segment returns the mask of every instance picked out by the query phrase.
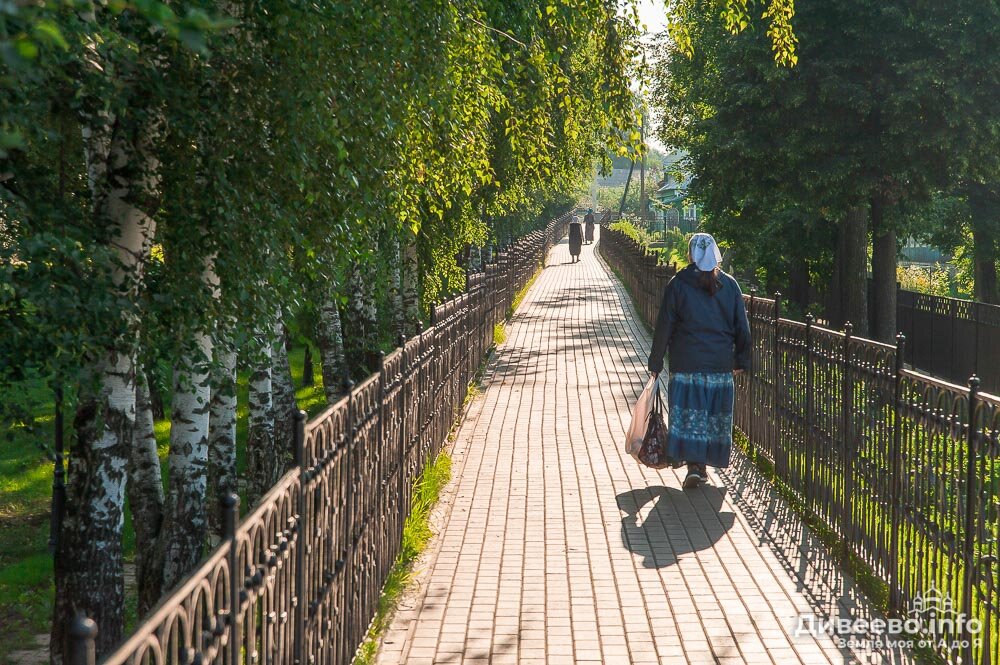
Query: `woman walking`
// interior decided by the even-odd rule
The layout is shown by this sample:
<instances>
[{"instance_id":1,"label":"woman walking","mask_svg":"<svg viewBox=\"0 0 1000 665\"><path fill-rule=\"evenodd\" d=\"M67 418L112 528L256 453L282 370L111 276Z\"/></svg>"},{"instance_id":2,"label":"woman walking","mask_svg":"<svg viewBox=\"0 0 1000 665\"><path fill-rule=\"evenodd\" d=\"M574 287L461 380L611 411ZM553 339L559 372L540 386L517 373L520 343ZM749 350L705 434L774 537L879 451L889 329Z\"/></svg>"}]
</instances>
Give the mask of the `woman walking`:
<instances>
[{"instance_id":1,"label":"woman walking","mask_svg":"<svg viewBox=\"0 0 1000 665\"><path fill-rule=\"evenodd\" d=\"M585 230L585 240L586 244L592 244L594 240L594 232L596 219L594 214L593 209L589 209L585 217L584 216Z\"/></svg>"},{"instance_id":2,"label":"woman walking","mask_svg":"<svg viewBox=\"0 0 1000 665\"><path fill-rule=\"evenodd\" d=\"M750 329L741 291L735 279L718 268L722 258L716 240L710 234L696 233L689 242L688 266L679 272L666 286L658 316L648 368L654 376L662 372L664 353L669 351L669 371L668 392L670 451L672 457L688 462L684 488L696 487L707 480L707 466L728 467L732 445L734 393L734 375L750 369Z\"/></svg>"},{"instance_id":3,"label":"woman walking","mask_svg":"<svg viewBox=\"0 0 1000 665\"><path fill-rule=\"evenodd\" d=\"M578 262L581 251L583 239L581 225L579 216L573 216L572 220L569 226L569 248L573 263Z\"/></svg>"}]
</instances>

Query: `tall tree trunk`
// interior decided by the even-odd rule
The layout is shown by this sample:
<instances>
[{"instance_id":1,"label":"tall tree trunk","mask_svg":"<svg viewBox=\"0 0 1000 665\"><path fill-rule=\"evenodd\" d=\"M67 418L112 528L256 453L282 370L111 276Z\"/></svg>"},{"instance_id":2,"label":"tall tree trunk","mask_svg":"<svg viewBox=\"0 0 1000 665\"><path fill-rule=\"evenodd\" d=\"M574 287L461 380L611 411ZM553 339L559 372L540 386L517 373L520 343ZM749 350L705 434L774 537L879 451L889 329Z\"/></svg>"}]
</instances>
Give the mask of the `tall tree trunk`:
<instances>
[{"instance_id":1,"label":"tall tree trunk","mask_svg":"<svg viewBox=\"0 0 1000 665\"><path fill-rule=\"evenodd\" d=\"M340 389L346 373L346 368L341 321L337 300L329 290L324 293L320 307L316 335L317 344L321 357L321 367L324 391L328 403L332 404L339 399L341 393Z\"/></svg>"},{"instance_id":2,"label":"tall tree trunk","mask_svg":"<svg viewBox=\"0 0 1000 665\"><path fill-rule=\"evenodd\" d=\"M171 415L169 462L169 490L163 526L157 548L157 556L163 567L163 591L173 589L200 561L208 541L209 527L208 495L209 441L212 389L213 337L200 325L190 335L175 366ZM202 282L215 299L219 298L219 281L214 269L215 255L203 258Z\"/></svg>"},{"instance_id":3,"label":"tall tree trunk","mask_svg":"<svg viewBox=\"0 0 1000 665\"><path fill-rule=\"evenodd\" d=\"M75 436L70 451L66 512L54 562L55 592L49 660L62 664L67 654L67 627L75 614L82 613L99 623L95 652L99 660L122 640L124 624L124 579L122 537L126 474L136 415L136 319L127 309L120 315L127 333L118 337L119 342L91 361L81 377L80 396L74 420ZM111 231L110 243L119 260L114 273L114 295L125 302L138 303L144 268L155 233L155 222L149 213L157 209L160 183L155 148L160 120L152 113L146 122L137 124L99 113L85 119L84 148L94 213Z\"/></svg>"},{"instance_id":4,"label":"tall tree trunk","mask_svg":"<svg viewBox=\"0 0 1000 665\"><path fill-rule=\"evenodd\" d=\"M208 505L212 532L221 538L223 528L222 497L238 492L236 457L236 417L237 405L236 382L236 352L228 342L220 341L216 347L216 361L212 369L211 400L210 404L208 452L209 458L209 490Z\"/></svg>"},{"instance_id":5,"label":"tall tree trunk","mask_svg":"<svg viewBox=\"0 0 1000 665\"><path fill-rule=\"evenodd\" d=\"M164 506L164 493L158 449L154 429L154 419L146 375L140 370L137 374L136 389L136 421L129 461L127 493L131 509L136 543L136 575L139 617L143 616L158 602L162 583L162 568L158 566L153 554L162 525Z\"/></svg>"},{"instance_id":6,"label":"tall tree trunk","mask_svg":"<svg viewBox=\"0 0 1000 665\"><path fill-rule=\"evenodd\" d=\"M290 337L280 322L274 329L274 346L272 350L272 371L271 375L272 387L272 399L275 446L273 464L270 470L268 489L283 475L289 464L294 453L292 444L294 435L295 417L298 408L294 384L291 373L286 341Z\"/></svg>"},{"instance_id":7,"label":"tall tree trunk","mask_svg":"<svg viewBox=\"0 0 1000 665\"><path fill-rule=\"evenodd\" d=\"M166 512L158 550L163 566L163 591L171 589L199 563L208 537L208 518L206 502L208 483L208 440L211 396L210 365L212 350L212 339L203 331L194 334L194 344L179 361L174 373L174 394L172 399L169 462L169 489Z\"/></svg>"},{"instance_id":8,"label":"tall tree trunk","mask_svg":"<svg viewBox=\"0 0 1000 665\"><path fill-rule=\"evenodd\" d=\"M888 343L892 342L896 333L897 295L897 262L898 252L896 232L887 225L885 218L885 203L875 196L871 205L873 243L872 266L873 288L872 294L873 334L876 340Z\"/></svg>"},{"instance_id":9,"label":"tall tree trunk","mask_svg":"<svg viewBox=\"0 0 1000 665\"><path fill-rule=\"evenodd\" d=\"M791 263L789 270L789 298L791 302L795 303L803 314L807 311L810 304L810 279L809 266L807 260L801 256L795 256L790 259Z\"/></svg>"},{"instance_id":10,"label":"tall tree trunk","mask_svg":"<svg viewBox=\"0 0 1000 665\"><path fill-rule=\"evenodd\" d=\"M483 267L483 248L478 245L472 245L470 252L469 270L474 273L482 271Z\"/></svg>"},{"instance_id":11,"label":"tall tree trunk","mask_svg":"<svg viewBox=\"0 0 1000 665\"><path fill-rule=\"evenodd\" d=\"M848 210L840 225L838 247L842 254L837 259L841 265L840 296L840 312L842 321L852 323L854 334L867 337L868 331L867 249L868 245L867 220L868 211L866 206L858 206Z\"/></svg>"},{"instance_id":12,"label":"tall tree trunk","mask_svg":"<svg viewBox=\"0 0 1000 665\"><path fill-rule=\"evenodd\" d=\"M418 333L420 314L419 285L419 271L416 238L406 234L404 242L401 265L401 276L402 306L404 321L404 331L406 338Z\"/></svg>"},{"instance_id":13,"label":"tall tree trunk","mask_svg":"<svg viewBox=\"0 0 1000 665\"><path fill-rule=\"evenodd\" d=\"M377 310L371 287L370 276L363 266L355 264L350 273L348 284L349 297L348 301L345 345L347 364L351 374L366 375L372 371L372 356L377 350L378 345L377 332Z\"/></svg>"},{"instance_id":14,"label":"tall tree trunk","mask_svg":"<svg viewBox=\"0 0 1000 665\"><path fill-rule=\"evenodd\" d=\"M269 487L268 481L269 475L268 466L274 450L274 427L272 395L272 362L271 357L273 345L265 342L261 344L261 349L252 366L249 382L248 404L249 408L249 427L247 445L247 493L252 507Z\"/></svg>"},{"instance_id":15,"label":"tall tree trunk","mask_svg":"<svg viewBox=\"0 0 1000 665\"><path fill-rule=\"evenodd\" d=\"M841 329L845 321L842 310L842 281L843 267L842 262L846 252L846 237L842 230L842 225L838 225L836 236L836 243L832 265L832 271L825 298L826 304L826 317L831 328Z\"/></svg>"},{"instance_id":16,"label":"tall tree trunk","mask_svg":"<svg viewBox=\"0 0 1000 665\"><path fill-rule=\"evenodd\" d=\"M966 184L965 190L970 210L973 241L974 293L976 300L992 304L1000 304L1000 288L997 275L998 243L1000 232L1000 187L971 182Z\"/></svg>"},{"instance_id":17,"label":"tall tree trunk","mask_svg":"<svg viewBox=\"0 0 1000 665\"><path fill-rule=\"evenodd\" d=\"M403 304L402 281L402 259L399 236L397 235L392 238L392 251L390 273L390 306L392 313L394 337L398 339L406 335L406 318Z\"/></svg>"}]
</instances>

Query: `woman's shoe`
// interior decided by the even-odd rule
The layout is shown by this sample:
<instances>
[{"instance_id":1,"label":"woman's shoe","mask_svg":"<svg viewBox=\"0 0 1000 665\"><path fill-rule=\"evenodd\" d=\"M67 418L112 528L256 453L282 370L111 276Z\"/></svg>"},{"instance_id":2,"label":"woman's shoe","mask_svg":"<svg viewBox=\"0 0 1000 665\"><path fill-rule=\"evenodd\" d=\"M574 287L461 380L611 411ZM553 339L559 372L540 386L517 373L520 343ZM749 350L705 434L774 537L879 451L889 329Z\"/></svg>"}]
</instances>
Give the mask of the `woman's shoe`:
<instances>
[{"instance_id":1,"label":"woman's shoe","mask_svg":"<svg viewBox=\"0 0 1000 665\"><path fill-rule=\"evenodd\" d=\"M700 486L705 480L699 471L694 469L688 471L687 475L683 483L683 489L691 489Z\"/></svg>"}]
</instances>

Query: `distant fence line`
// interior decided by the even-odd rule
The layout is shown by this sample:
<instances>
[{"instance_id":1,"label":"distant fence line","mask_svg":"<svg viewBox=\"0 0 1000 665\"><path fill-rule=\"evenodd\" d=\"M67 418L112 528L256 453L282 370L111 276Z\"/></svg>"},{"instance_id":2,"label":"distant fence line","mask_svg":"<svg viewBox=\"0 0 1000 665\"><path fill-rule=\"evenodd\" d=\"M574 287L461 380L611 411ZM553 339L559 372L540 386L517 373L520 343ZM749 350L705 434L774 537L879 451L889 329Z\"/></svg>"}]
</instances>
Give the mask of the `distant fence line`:
<instances>
[{"instance_id":1,"label":"distant fence line","mask_svg":"<svg viewBox=\"0 0 1000 665\"><path fill-rule=\"evenodd\" d=\"M937 637L929 647L952 663L1000 663L1000 411L1000 397L982 393L974 377L966 388L903 368L909 341L902 336L891 346L814 325L781 318L781 301L746 296L753 340L753 371L737 381L736 425L747 435L750 455L762 455L799 498L888 589L890 612L906 620L930 591L948 595L956 611L977 622L939 621ZM648 252L625 235L604 228L598 249L631 289L639 313L653 325L665 279L663 267L652 268Z\"/></svg>"},{"instance_id":2,"label":"distant fence line","mask_svg":"<svg viewBox=\"0 0 1000 665\"><path fill-rule=\"evenodd\" d=\"M973 301L925 294L899 289L897 300L897 326L906 336L905 362L918 369L954 382L960 382L974 374L981 378L983 390L1000 395L1000 306Z\"/></svg>"},{"instance_id":3,"label":"distant fence line","mask_svg":"<svg viewBox=\"0 0 1000 665\"><path fill-rule=\"evenodd\" d=\"M433 309L431 326L382 359L379 371L349 390L349 394L308 423L300 411L294 442L295 464L241 521L235 495L225 502L225 538L206 560L156 606L128 639L103 662L107 665L169 665L262 663L342 665L351 662L375 614L384 582L400 550L403 526L410 507L413 484L426 463L440 451L464 401L470 381L492 343L495 325L503 320L517 292L524 287L548 252L566 233L568 212L513 244L482 272L470 275L467 292ZM70 662L79 665L94 664L94 622L81 617L71 627Z\"/></svg>"}]
</instances>

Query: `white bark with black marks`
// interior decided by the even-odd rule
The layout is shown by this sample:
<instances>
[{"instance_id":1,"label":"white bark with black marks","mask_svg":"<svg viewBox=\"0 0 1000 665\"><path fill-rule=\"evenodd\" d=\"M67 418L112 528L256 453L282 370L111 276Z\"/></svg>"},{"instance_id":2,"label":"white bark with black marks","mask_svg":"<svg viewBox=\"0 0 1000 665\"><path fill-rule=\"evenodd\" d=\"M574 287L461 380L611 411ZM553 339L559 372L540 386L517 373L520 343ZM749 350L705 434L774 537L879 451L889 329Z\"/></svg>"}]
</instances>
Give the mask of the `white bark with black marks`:
<instances>
[{"instance_id":1,"label":"white bark with black marks","mask_svg":"<svg viewBox=\"0 0 1000 665\"><path fill-rule=\"evenodd\" d=\"M341 319L337 301L332 291L327 290L320 306L316 332L316 340L320 353L324 392L328 403L332 404L338 400L341 395L341 388L346 372L346 367Z\"/></svg>"},{"instance_id":2,"label":"white bark with black marks","mask_svg":"<svg viewBox=\"0 0 1000 665\"><path fill-rule=\"evenodd\" d=\"M249 380L248 405L249 409L249 424L247 446L247 468L246 472L247 490L250 506L267 490L267 467L274 444L274 428L272 398L272 343L263 343L252 364Z\"/></svg>"},{"instance_id":3,"label":"white bark with black marks","mask_svg":"<svg viewBox=\"0 0 1000 665\"><path fill-rule=\"evenodd\" d=\"M403 305L402 282L401 278L402 272L402 260L399 237L393 235L391 248L389 293L390 307L393 318L393 329L394 337L398 338L406 335L406 319Z\"/></svg>"},{"instance_id":4,"label":"white bark with black marks","mask_svg":"<svg viewBox=\"0 0 1000 665\"><path fill-rule=\"evenodd\" d=\"M170 449L168 456L170 488L159 547L163 564L163 591L171 589L193 569L201 559L208 536L208 517L206 507L208 476L208 440L211 388L209 368L213 342L208 334L199 332L195 336L195 347L180 359L174 373L174 387L171 414Z\"/></svg>"},{"instance_id":5,"label":"white bark with black marks","mask_svg":"<svg viewBox=\"0 0 1000 665\"><path fill-rule=\"evenodd\" d=\"M274 412L274 436L275 448L273 454L273 464L270 470L268 488L279 480L289 466L293 453L292 446L297 408L297 401L290 367L286 331L280 321L275 327L273 332L272 365L272 405Z\"/></svg>"},{"instance_id":6,"label":"white bark with black marks","mask_svg":"<svg viewBox=\"0 0 1000 665\"><path fill-rule=\"evenodd\" d=\"M223 497L238 491L236 459L236 421L237 405L236 382L236 352L229 344L219 343L216 347L216 362L213 367L212 374L208 449L209 461L209 506L210 524L212 532L221 538L223 526L221 503Z\"/></svg>"},{"instance_id":7,"label":"white bark with black marks","mask_svg":"<svg viewBox=\"0 0 1000 665\"><path fill-rule=\"evenodd\" d=\"M161 528L165 502L161 468L154 428L154 418L147 379L144 372L138 370L136 384L136 420L128 469L128 484L127 489L136 541L136 576L139 616L143 616L157 603L161 589L162 570L157 564L153 554Z\"/></svg>"},{"instance_id":8,"label":"white bark with black marks","mask_svg":"<svg viewBox=\"0 0 1000 665\"><path fill-rule=\"evenodd\" d=\"M66 656L66 627L73 616L82 612L101 626L96 639L97 658L101 658L122 640L124 625L124 575L122 546L123 512L128 464L136 419L136 318L126 310L120 315L128 333L119 338L119 343L91 361L81 376L80 397L74 421L75 436L70 455L66 512L55 561L55 596L49 660L60 664ZM100 110L84 119L84 150L94 215L111 229L110 244L119 259L113 274L115 295L126 302L138 302L143 273L156 230L151 214L158 206L160 183L155 147L163 119L148 113L141 123L114 117Z\"/></svg>"},{"instance_id":9,"label":"white bark with black marks","mask_svg":"<svg viewBox=\"0 0 1000 665\"><path fill-rule=\"evenodd\" d=\"M420 316L419 287L419 270L416 239L406 234L404 241L401 264L401 279L402 305L405 337L409 337L421 332L417 329Z\"/></svg>"},{"instance_id":10,"label":"white bark with black marks","mask_svg":"<svg viewBox=\"0 0 1000 665\"><path fill-rule=\"evenodd\" d=\"M378 344L377 333L377 307L371 283L372 274L360 264L356 263L351 270L348 283L348 326L349 336L345 341L348 368L351 373L369 373L375 369L371 366L370 357L377 349Z\"/></svg>"}]
</instances>

